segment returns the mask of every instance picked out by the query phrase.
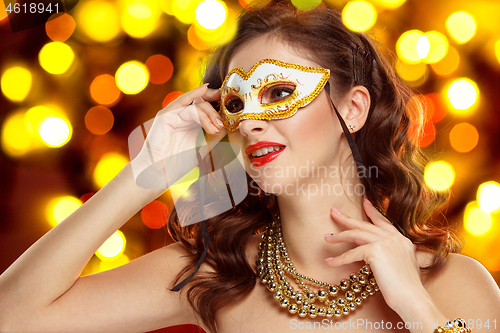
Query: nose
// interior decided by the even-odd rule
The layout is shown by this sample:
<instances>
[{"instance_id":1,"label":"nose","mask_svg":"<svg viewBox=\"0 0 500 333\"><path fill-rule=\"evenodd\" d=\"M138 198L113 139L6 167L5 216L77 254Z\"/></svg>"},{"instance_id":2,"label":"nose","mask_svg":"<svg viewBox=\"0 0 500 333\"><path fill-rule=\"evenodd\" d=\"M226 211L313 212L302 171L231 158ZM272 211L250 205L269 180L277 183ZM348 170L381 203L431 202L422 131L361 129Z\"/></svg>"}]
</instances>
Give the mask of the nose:
<instances>
[{"instance_id":1,"label":"nose","mask_svg":"<svg viewBox=\"0 0 500 333\"><path fill-rule=\"evenodd\" d=\"M248 138L249 137L253 135L260 134L262 134L266 132L269 126L268 122L269 121L265 120L245 119L240 122L239 126L239 130L242 135Z\"/></svg>"}]
</instances>

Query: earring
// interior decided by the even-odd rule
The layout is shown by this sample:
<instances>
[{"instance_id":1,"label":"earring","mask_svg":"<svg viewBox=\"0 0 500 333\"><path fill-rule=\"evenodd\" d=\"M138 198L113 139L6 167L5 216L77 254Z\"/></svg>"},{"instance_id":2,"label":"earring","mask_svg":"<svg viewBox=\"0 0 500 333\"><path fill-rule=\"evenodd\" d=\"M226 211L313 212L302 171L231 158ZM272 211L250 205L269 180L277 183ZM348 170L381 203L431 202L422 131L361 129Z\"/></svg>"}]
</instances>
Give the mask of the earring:
<instances>
[{"instance_id":1,"label":"earring","mask_svg":"<svg viewBox=\"0 0 500 333\"><path fill-rule=\"evenodd\" d=\"M348 125L350 130L353 131L355 127L355 125L351 124Z\"/></svg>"}]
</instances>

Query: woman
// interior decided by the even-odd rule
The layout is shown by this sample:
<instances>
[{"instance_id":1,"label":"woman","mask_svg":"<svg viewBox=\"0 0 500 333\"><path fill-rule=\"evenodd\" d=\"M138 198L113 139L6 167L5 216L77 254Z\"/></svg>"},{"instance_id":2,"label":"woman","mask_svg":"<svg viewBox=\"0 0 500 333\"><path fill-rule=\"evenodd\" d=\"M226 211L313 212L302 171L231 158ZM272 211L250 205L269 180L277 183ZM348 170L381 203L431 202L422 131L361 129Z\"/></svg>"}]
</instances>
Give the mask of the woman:
<instances>
[{"instance_id":1,"label":"woman","mask_svg":"<svg viewBox=\"0 0 500 333\"><path fill-rule=\"evenodd\" d=\"M183 95L159 113L148 135L149 145L107 185L78 210L34 244L0 278L0 332L143 332L177 324L195 323L210 332L284 332L296 329L340 329L346 332L398 331L431 332L436 328L448 332L459 331L445 326L447 319L463 318L474 332L495 331L500 314L500 292L490 274L475 260L451 252L459 250L449 226L435 225L429 218L433 210L446 201L447 196L431 193L422 183L421 153L408 138L408 128L417 122L422 111L411 99L411 91L398 80L388 64L367 37L345 29L337 12L321 8L307 12L298 11L290 3L277 1L264 8L247 11L241 18L237 38L214 53L205 77L206 84ZM214 142L226 136L243 151L242 161L249 176L247 197L234 208L210 218L204 223L188 224L174 212L170 218L170 231L180 242L148 254L118 269L79 278L80 272L98 247L131 216L160 194L161 190L139 188L135 181L140 171L147 168L149 152L165 157L194 145L196 119ZM204 262L192 280L173 286L194 269L196 263ZM165 134L173 129L178 136L173 144ZM360 174L360 158L372 173ZM264 239L257 233L268 227ZM212 105L221 100L219 113ZM391 222L378 211L385 211Z\"/></svg>"}]
</instances>

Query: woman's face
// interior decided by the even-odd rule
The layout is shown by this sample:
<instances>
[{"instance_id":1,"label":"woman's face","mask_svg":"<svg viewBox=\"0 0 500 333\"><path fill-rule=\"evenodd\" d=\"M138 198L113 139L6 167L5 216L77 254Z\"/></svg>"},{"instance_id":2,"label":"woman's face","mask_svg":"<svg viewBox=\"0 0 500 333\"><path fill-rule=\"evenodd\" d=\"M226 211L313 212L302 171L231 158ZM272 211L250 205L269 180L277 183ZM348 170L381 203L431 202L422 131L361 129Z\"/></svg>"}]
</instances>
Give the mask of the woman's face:
<instances>
[{"instance_id":1,"label":"woman's face","mask_svg":"<svg viewBox=\"0 0 500 333\"><path fill-rule=\"evenodd\" d=\"M241 149L246 171L264 191L270 193L292 195L300 191L308 191L302 184L312 181L311 177L324 176L324 172L318 175L318 167L326 166L327 170L339 163L338 155L340 139L342 131L336 115L330 104L326 91L323 89L319 95L306 106L301 108L291 117L277 120L262 120L246 119L241 121L237 130L228 132L230 142L237 144ZM289 63L315 67L322 67L311 60L299 55L275 38L264 36L253 40L238 49L232 56L229 63L229 70L239 67L247 72L259 61L265 59L274 59ZM280 146L280 151L275 149L266 156L256 157L252 156L266 151L255 151L264 146ZM277 92L274 97L278 98L283 94L288 94L286 90Z\"/></svg>"}]
</instances>

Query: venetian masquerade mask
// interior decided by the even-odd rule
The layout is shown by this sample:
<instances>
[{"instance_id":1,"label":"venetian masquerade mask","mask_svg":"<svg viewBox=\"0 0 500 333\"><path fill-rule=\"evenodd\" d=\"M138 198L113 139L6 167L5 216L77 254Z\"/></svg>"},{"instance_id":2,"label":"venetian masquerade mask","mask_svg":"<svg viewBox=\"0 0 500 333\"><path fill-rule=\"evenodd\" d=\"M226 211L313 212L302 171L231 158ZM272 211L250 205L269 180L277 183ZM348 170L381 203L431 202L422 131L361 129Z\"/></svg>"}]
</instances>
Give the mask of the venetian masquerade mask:
<instances>
[{"instance_id":1,"label":"venetian masquerade mask","mask_svg":"<svg viewBox=\"0 0 500 333\"><path fill-rule=\"evenodd\" d=\"M226 128L231 131L235 131L239 126L240 121L247 119L272 120L287 118L293 116L299 108L307 105L320 93L329 78L329 69L310 67L287 63L272 59L265 59L258 62L247 72L238 67L232 69L227 75L222 85L221 92L221 118Z\"/></svg>"}]
</instances>

